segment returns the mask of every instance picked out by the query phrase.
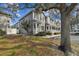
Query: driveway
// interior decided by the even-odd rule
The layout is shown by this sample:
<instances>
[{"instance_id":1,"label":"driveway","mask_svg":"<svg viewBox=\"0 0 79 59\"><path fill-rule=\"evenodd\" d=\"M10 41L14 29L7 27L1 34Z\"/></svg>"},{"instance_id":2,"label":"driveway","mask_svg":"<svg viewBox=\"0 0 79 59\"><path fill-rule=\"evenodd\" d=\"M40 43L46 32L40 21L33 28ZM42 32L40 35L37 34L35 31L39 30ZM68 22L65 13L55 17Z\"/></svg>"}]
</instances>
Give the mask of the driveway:
<instances>
[{"instance_id":1,"label":"driveway","mask_svg":"<svg viewBox=\"0 0 79 59\"><path fill-rule=\"evenodd\" d=\"M72 42L73 41L79 42L79 35L71 35L70 37Z\"/></svg>"}]
</instances>

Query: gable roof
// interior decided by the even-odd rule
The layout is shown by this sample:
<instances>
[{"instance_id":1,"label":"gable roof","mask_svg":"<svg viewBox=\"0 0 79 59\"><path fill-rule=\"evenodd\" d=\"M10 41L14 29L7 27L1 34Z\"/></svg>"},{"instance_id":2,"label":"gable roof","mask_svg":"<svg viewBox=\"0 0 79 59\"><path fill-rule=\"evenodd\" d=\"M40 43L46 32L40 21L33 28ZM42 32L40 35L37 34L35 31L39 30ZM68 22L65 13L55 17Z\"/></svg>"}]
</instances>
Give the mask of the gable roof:
<instances>
[{"instance_id":1,"label":"gable roof","mask_svg":"<svg viewBox=\"0 0 79 59\"><path fill-rule=\"evenodd\" d=\"M19 21L23 19L25 17L31 14L33 10L31 10L31 11L25 14Z\"/></svg>"},{"instance_id":2,"label":"gable roof","mask_svg":"<svg viewBox=\"0 0 79 59\"><path fill-rule=\"evenodd\" d=\"M15 25L20 22L23 18L31 14L33 10L31 10L31 11L27 13L21 18L20 18L18 22L13 25Z\"/></svg>"}]
</instances>

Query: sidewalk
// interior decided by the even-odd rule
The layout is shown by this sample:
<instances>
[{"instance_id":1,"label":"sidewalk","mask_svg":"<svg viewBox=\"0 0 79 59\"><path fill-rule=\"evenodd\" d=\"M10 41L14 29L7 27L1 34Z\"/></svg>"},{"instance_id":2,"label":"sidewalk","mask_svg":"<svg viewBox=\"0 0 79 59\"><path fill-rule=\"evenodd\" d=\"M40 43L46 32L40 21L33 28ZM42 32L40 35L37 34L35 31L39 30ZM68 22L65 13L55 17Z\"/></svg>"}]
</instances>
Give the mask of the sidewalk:
<instances>
[{"instance_id":1,"label":"sidewalk","mask_svg":"<svg viewBox=\"0 0 79 59\"><path fill-rule=\"evenodd\" d=\"M58 35L47 35L42 37L45 38L54 38L57 37L55 38L62 36L60 34Z\"/></svg>"}]
</instances>

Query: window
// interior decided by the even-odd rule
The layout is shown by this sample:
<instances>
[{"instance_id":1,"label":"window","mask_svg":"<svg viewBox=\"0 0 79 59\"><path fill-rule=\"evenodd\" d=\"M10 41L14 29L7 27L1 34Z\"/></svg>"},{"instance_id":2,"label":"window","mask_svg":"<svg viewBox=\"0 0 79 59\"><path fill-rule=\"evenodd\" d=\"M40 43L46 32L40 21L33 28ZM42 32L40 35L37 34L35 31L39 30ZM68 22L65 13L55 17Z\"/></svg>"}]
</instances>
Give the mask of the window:
<instances>
[{"instance_id":1,"label":"window","mask_svg":"<svg viewBox=\"0 0 79 59\"><path fill-rule=\"evenodd\" d=\"M47 25L47 29L48 31L48 27Z\"/></svg>"},{"instance_id":2,"label":"window","mask_svg":"<svg viewBox=\"0 0 79 59\"><path fill-rule=\"evenodd\" d=\"M37 24L37 27L39 27L39 24Z\"/></svg>"},{"instance_id":3,"label":"window","mask_svg":"<svg viewBox=\"0 0 79 59\"><path fill-rule=\"evenodd\" d=\"M76 30L73 31L76 32Z\"/></svg>"},{"instance_id":4,"label":"window","mask_svg":"<svg viewBox=\"0 0 79 59\"><path fill-rule=\"evenodd\" d=\"M79 25L77 25L77 29L79 29Z\"/></svg>"},{"instance_id":5,"label":"window","mask_svg":"<svg viewBox=\"0 0 79 59\"><path fill-rule=\"evenodd\" d=\"M52 26L52 30L56 28Z\"/></svg>"},{"instance_id":6,"label":"window","mask_svg":"<svg viewBox=\"0 0 79 59\"><path fill-rule=\"evenodd\" d=\"M78 31L79 33L79 30Z\"/></svg>"}]
</instances>

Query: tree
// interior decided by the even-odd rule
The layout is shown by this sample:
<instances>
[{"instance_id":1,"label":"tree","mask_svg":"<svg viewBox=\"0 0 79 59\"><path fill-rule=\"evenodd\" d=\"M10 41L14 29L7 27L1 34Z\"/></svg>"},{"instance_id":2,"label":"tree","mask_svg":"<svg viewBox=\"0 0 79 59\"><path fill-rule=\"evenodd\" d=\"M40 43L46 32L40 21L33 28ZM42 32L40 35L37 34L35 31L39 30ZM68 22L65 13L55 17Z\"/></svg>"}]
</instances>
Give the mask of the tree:
<instances>
[{"instance_id":1,"label":"tree","mask_svg":"<svg viewBox=\"0 0 79 59\"><path fill-rule=\"evenodd\" d=\"M77 4L72 4L68 5L63 3L64 4L51 5L53 6L49 5L48 4L47 8L46 8L41 9L45 11L47 10L54 9L52 8L59 9L60 10L61 16L61 43L59 47L59 49L60 49L66 54L64 55L69 55L69 52L71 52L71 48L70 35L70 21L69 17L71 12L75 7ZM44 6L44 5L43 4L43 6ZM48 8L48 6L49 6L49 7Z\"/></svg>"},{"instance_id":2,"label":"tree","mask_svg":"<svg viewBox=\"0 0 79 59\"><path fill-rule=\"evenodd\" d=\"M35 9L40 11L38 12L46 11L52 9L58 9L60 11L61 17L61 43L59 47L59 49L60 49L66 54L64 55L69 55L69 52L71 52L71 48L70 35L70 21L69 17L71 12L75 7L77 4L75 3L68 4L62 3L53 3L55 4L51 3L47 4L48 3L43 4L45 3L42 3L38 4L34 4L33 6L29 6L28 4L24 4L27 6L24 6L24 8L35 8ZM39 7L40 7L40 8L39 9Z\"/></svg>"}]
</instances>

